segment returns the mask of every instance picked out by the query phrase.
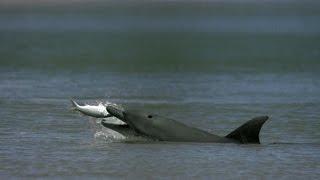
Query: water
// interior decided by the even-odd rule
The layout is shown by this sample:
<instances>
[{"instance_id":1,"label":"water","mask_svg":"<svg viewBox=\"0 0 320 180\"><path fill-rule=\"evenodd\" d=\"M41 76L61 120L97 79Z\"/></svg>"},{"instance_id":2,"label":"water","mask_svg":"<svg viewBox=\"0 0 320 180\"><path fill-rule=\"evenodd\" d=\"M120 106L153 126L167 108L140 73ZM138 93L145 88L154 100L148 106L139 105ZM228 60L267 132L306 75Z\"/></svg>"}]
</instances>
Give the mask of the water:
<instances>
[{"instance_id":1,"label":"water","mask_svg":"<svg viewBox=\"0 0 320 180\"><path fill-rule=\"evenodd\" d=\"M319 3L315 1L288 1L259 3L252 1L222 3L218 1L207 3L180 2L128 3L85 3L81 1L75 4L42 4L36 6L26 3L6 4L0 8L0 176L12 178L129 178L142 179L159 178L218 179L253 178L316 179L320 174L320 62L320 48ZM97 101L125 104L173 118L192 126L223 136L254 116L269 114L270 118L260 131L261 145L247 145L203 143L172 143L125 138L118 134L102 128L95 120L70 111L70 98L93 104Z\"/></svg>"}]
</instances>

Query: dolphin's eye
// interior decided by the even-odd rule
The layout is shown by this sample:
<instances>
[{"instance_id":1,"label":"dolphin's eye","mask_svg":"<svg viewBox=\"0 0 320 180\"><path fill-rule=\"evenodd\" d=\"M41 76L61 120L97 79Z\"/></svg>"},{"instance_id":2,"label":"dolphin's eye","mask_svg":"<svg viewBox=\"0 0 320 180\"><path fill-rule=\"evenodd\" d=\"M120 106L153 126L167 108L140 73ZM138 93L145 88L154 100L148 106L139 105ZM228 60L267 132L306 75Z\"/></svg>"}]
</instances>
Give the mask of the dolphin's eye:
<instances>
[{"instance_id":1,"label":"dolphin's eye","mask_svg":"<svg viewBox=\"0 0 320 180\"><path fill-rule=\"evenodd\" d=\"M146 116L149 118L150 118L154 117L151 115Z\"/></svg>"}]
</instances>

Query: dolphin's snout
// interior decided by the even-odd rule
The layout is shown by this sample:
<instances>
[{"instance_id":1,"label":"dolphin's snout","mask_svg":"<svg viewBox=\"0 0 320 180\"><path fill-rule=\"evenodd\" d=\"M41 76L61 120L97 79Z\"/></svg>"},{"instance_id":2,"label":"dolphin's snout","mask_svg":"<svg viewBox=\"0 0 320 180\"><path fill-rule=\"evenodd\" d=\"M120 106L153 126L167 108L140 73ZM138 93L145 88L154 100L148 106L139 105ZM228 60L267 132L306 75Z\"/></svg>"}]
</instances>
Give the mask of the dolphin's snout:
<instances>
[{"instance_id":1,"label":"dolphin's snout","mask_svg":"<svg viewBox=\"0 0 320 180\"><path fill-rule=\"evenodd\" d=\"M124 110L121 109L121 108L114 105L108 105L106 108L109 114L116 117L117 118L121 120L124 120Z\"/></svg>"}]
</instances>

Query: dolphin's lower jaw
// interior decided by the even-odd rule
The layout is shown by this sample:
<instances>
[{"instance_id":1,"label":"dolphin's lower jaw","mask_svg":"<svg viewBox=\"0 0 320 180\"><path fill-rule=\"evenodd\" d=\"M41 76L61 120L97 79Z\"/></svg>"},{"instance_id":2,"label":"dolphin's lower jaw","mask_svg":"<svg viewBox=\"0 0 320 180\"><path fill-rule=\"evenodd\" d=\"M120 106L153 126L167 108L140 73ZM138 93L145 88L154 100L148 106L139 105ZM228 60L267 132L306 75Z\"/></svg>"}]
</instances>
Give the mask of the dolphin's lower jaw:
<instances>
[{"instance_id":1,"label":"dolphin's lower jaw","mask_svg":"<svg viewBox=\"0 0 320 180\"><path fill-rule=\"evenodd\" d=\"M107 106L107 110L109 114L116 117L126 123L128 125L122 126L112 126L103 122L102 125L113 130L117 131L123 135L134 132L134 135L150 137L162 141L190 142L203 142L226 143L258 144L260 143L259 136L260 131L262 126L268 118L268 116L264 116L256 117L249 121L248 121L241 126L224 137L218 136L202 130L195 128L190 127L179 122L174 120L165 118L160 116L144 115L142 116L138 113L130 111L127 111L117 106L113 105Z\"/></svg>"},{"instance_id":2,"label":"dolphin's lower jaw","mask_svg":"<svg viewBox=\"0 0 320 180\"><path fill-rule=\"evenodd\" d=\"M101 126L102 125L107 128L117 132L123 135L124 136L128 137L129 136L137 136L136 132L126 124L116 124L110 123L105 120L102 120L101 122Z\"/></svg>"}]
</instances>

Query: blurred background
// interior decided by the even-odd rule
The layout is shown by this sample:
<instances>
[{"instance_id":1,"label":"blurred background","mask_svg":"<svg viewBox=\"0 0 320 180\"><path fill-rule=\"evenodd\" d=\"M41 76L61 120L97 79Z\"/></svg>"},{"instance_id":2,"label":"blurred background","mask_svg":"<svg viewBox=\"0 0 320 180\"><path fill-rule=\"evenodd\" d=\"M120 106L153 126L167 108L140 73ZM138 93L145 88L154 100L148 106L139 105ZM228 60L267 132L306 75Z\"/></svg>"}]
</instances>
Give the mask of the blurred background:
<instances>
[{"instance_id":1,"label":"blurred background","mask_svg":"<svg viewBox=\"0 0 320 180\"><path fill-rule=\"evenodd\" d=\"M15 0L0 2L0 43L1 67L23 68L72 69L101 69L108 71L191 71L195 72L235 70L240 71L281 71L319 71L320 44L319 1L315 0L300 1L296 0L266 0L262 1L246 0L177 1L90 1L82 0L65 2L60 0L56 1L26 1Z\"/></svg>"}]
</instances>

